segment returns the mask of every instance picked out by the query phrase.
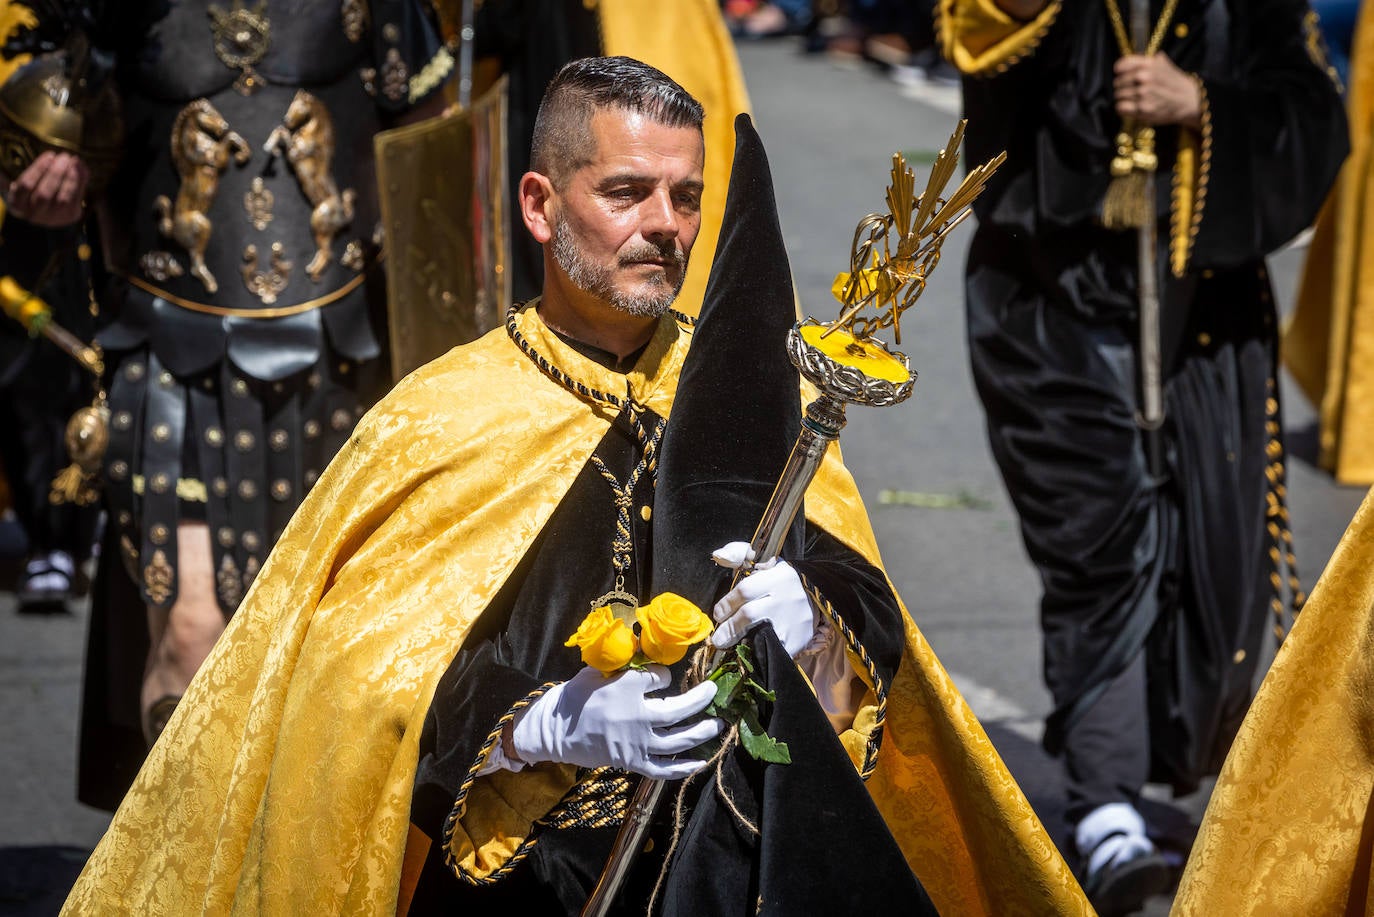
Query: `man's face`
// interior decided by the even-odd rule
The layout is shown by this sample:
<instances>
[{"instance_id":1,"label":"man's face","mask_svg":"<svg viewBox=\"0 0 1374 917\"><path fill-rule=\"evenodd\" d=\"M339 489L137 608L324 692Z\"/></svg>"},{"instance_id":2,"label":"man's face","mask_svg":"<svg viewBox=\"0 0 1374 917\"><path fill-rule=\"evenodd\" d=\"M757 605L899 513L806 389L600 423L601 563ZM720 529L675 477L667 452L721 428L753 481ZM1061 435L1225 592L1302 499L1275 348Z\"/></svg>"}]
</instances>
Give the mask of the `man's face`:
<instances>
[{"instance_id":1,"label":"man's face","mask_svg":"<svg viewBox=\"0 0 1374 917\"><path fill-rule=\"evenodd\" d=\"M556 195L551 246L554 259L573 285L621 311L633 315L658 316L669 308L685 280L689 253L699 230L704 148L701 133L694 128L667 127L639 113L610 109L597 111L590 124L595 150L589 163L572 174Z\"/></svg>"}]
</instances>

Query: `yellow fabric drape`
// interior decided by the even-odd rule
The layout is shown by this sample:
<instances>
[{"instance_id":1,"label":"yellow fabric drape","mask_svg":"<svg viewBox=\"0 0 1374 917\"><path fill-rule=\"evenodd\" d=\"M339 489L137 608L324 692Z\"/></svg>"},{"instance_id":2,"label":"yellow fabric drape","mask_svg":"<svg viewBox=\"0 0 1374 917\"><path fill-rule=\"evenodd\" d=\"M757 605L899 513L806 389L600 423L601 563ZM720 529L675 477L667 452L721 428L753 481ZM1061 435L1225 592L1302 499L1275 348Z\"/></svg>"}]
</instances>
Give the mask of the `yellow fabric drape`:
<instances>
[{"instance_id":1,"label":"yellow fabric drape","mask_svg":"<svg viewBox=\"0 0 1374 917\"><path fill-rule=\"evenodd\" d=\"M1374 5L1363 3L1354 37L1347 104L1351 135L1351 153L1318 220L1300 282L1297 307L1283 337L1283 361L1319 413L1320 464L1344 484L1374 484L1374 182L1370 182L1374 158Z\"/></svg>"},{"instance_id":2,"label":"yellow fabric drape","mask_svg":"<svg viewBox=\"0 0 1374 917\"><path fill-rule=\"evenodd\" d=\"M20 4L0 0L0 42L9 40L20 27L36 25L36 18L28 7ZM14 72L30 60L30 56L26 54L7 59L0 57L0 85L7 81ZM6 202L0 198L0 226L7 212Z\"/></svg>"},{"instance_id":3,"label":"yellow fabric drape","mask_svg":"<svg viewBox=\"0 0 1374 917\"><path fill-rule=\"evenodd\" d=\"M936 7L937 35L945 57L963 73L980 76L1003 72L1027 56L1033 53L1060 13L1063 0L1049 0L1045 8L1029 21L1016 20L1000 8L994 0L939 0Z\"/></svg>"},{"instance_id":4,"label":"yellow fabric drape","mask_svg":"<svg viewBox=\"0 0 1374 917\"><path fill-rule=\"evenodd\" d=\"M498 330L412 373L366 418L304 502L173 717L70 895L66 914L382 914L396 908L419 737L434 688L471 625L509 576L604 434L612 417L551 382ZM907 652L890 692L887 732L870 790L942 915L1089 914L1091 910L1019 789L914 625L908 624ZM625 392L667 417L689 336L666 320L629 376L613 374L566 347L528 308L518 320L533 347L579 381L605 392ZM852 480L832 450L807 498L807 516L877 564L876 544Z\"/></svg>"},{"instance_id":5,"label":"yellow fabric drape","mask_svg":"<svg viewBox=\"0 0 1374 917\"><path fill-rule=\"evenodd\" d=\"M750 112L750 105L736 52L716 0L597 0L604 55L628 55L658 68L678 82L704 106L706 115L703 125L706 154L701 228L692 252L689 270L675 307L693 316L699 313L714 256L731 173L735 143L734 121L737 114Z\"/></svg>"},{"instance_id":6,"label":"yellow fabric drape","mask_svg":"<svg viewBox=\"0 0 1374 917\"><path fill-rule=\"evenodd\" d=\"M1225 762L1176 897L1173 914L1215 917L1374 914L1369 898L1370 870L1371 795L1374 791L1374 535L1374 494L1372 490L1353 520L1264 681Z\"/></svg>"},{"instance_id":7,"label":"yellow fabric drape","mask_svg":"<svg viewBox=\"0 0 1374 917\"><path fill-rule=\"evenodd\" d=\"M0 0L0 41L6 41L13 37L20 27L27 26L31 27L37 24L36 17L26 5ZM8 59L0 57L0 84L6 82L12 74L30 60L30 55L24 54Z\"/></svg>"}]
</instances>

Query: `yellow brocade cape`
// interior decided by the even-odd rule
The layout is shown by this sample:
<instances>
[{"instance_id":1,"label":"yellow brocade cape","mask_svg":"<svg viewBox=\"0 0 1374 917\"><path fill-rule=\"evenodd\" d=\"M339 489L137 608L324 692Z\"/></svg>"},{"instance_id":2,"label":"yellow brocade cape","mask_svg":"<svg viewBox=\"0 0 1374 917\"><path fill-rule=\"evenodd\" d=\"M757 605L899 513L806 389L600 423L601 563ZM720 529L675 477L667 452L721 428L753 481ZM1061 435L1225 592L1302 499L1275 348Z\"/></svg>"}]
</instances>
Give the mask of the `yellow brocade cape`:
<instances>
[{"instance_id":1,"label":"yellow brocade cape","mask_svg":"<svg viewBox=\"0 0 1374 917\"><path fill-rule=\"evenodd\" d=\"M614 413L580 399L547 378L499 329L413 372L367 416L306 499L159 740L65 904L66 914L384 914L396 909L418 744L433 691L471 626L511 573L606 431ZM1092 913L1073 877L986 736L915 626L908 619L906 653L889 694L887 729L870 789L914 870L943 915L1067 915ZM690 335L666 318L629 375L612 373L565 346L528 307L517 320L531 346L576 380L604 392L629 395L663 417L668 415ZM833 447L807 497L806 516L876 564L878 551L856 488Z\"/></svg>"},{"instance_id":2,"label":"yellow brocade cape","mask_svg":"<svg viewBox=\"0 0 1374 917\"><path fill-rule=\"evenodd\" d=\"M1371 889L1374 775L1374 525L1374 494L1372 490L1353 520L1259 690L1221 772L1175 900L1173 914L1215 917L1246 915L1374 915L1374 894Z\"/></svg>"},{"instance_id":3,"label":"yellow brocade cape","mask_svg":"<svg viewBox=\"0 0 1374 917\"><path fill-rule=\"evenodd\" d=\"M1374 485L1374 180L1374 26L1374 4L1362 5L1352 49L1347 109L1351 134L1351 153L1316 224L1300 284L1297 307L1284 335L1282 352L1285 364L1319 412L1320 465L1343 483Z\"/></svg>"}]
</instances>

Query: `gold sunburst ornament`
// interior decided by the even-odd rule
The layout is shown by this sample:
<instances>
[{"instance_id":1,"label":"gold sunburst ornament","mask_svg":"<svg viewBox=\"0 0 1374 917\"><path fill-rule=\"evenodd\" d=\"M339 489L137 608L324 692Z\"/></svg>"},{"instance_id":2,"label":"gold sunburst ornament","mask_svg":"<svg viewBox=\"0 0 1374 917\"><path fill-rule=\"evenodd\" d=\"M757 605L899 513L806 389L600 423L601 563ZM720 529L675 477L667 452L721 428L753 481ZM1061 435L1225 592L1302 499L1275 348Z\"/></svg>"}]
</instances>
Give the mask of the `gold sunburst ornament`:
<instances>
[{"instance_id":1,"label":"gold sunburst ornament","mask_svg":"<svg viewBox=\"0 0 1374 917\"><path fill-rule=\"evenodd\" d=\"M849 271L838 274L831 289L842 306L836 321L824 323L809 318L798 326L788 341L789 354L804 376L838 401L880 406L897 403L910 396L915 377L904 354L893 351L875 335L891 327L894 344L901 345L901 317L924 292L928 278L939 262L944 241L971 213L971 206L1005 158L1005 152L971 170L948 197L942 196L956 171L966 123L962 120L934 161L924 191L917 196L915 176L901 153L894 153L886 196L887 212L867 214L857 225L851 250Z\"/></svg>"}]
</instances>

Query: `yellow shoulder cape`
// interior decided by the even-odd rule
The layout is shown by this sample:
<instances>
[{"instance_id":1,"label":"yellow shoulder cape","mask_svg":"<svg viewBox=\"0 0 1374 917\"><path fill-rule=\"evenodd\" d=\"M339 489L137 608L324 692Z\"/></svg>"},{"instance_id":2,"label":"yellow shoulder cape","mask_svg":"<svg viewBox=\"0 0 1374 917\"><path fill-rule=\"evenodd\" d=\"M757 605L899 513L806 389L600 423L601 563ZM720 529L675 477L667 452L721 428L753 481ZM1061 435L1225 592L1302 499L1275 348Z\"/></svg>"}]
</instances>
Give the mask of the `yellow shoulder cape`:
<instances>
[{"instance_id":1,"label":"yellow shoulder cape","mask_svg":"<svg viewBox=\"0 0 1374 917\"><path fill-rule=\"evenodd\" d=\"M1374 13L1374 4L1362 6L1354 38L1347 105L1350 127L1351 152L1318 219L1305 262L1296 307L1284 334L1281 351L1285 364L1320 415L1320 465L1344 484L1374 484L1374 342L1374 180Z\"/></svg>"},{"instance_id":2,"label":"yellow shoulder cape","mask_svg":"<svg viewBox=\"0 0 1374 917\"><path fill-rule=\"evenodd\" d=\"M1211 798L1176 897L1173 914L1230 917L1241 915L1346 915L1374 913L1371 831L1374 827L1374 674L1369 653L1374 643L1374 491L1369 492L1265 678L1233 744Z\"/></svg>"},{"instance_id":3,"label":"yellow shoulder cape","mask_svg":"<svg viewBox=\"0 0 1374 917\"><path fill-rule=\"evenodd\" d=\"M65 903L66 914L382 914L396 909L418 742L433 690L473 623L510 574L604 434L612 417L554 384L499 329L411 374L366 417L299 510L160 739ZM907 652L890 692L887 729L870 789L912 865L943 915L1090 914L1091 909L1019 789L915 626L908 623ZM528 310L518 316L521 332L536 350L592 389L624 393L667 417L689 336L666 320L629 376L613 374L569 349ZM833 449L807 499L807 516L877 564L877 548L853 482Z\"/></svg>"}]
</instances>

